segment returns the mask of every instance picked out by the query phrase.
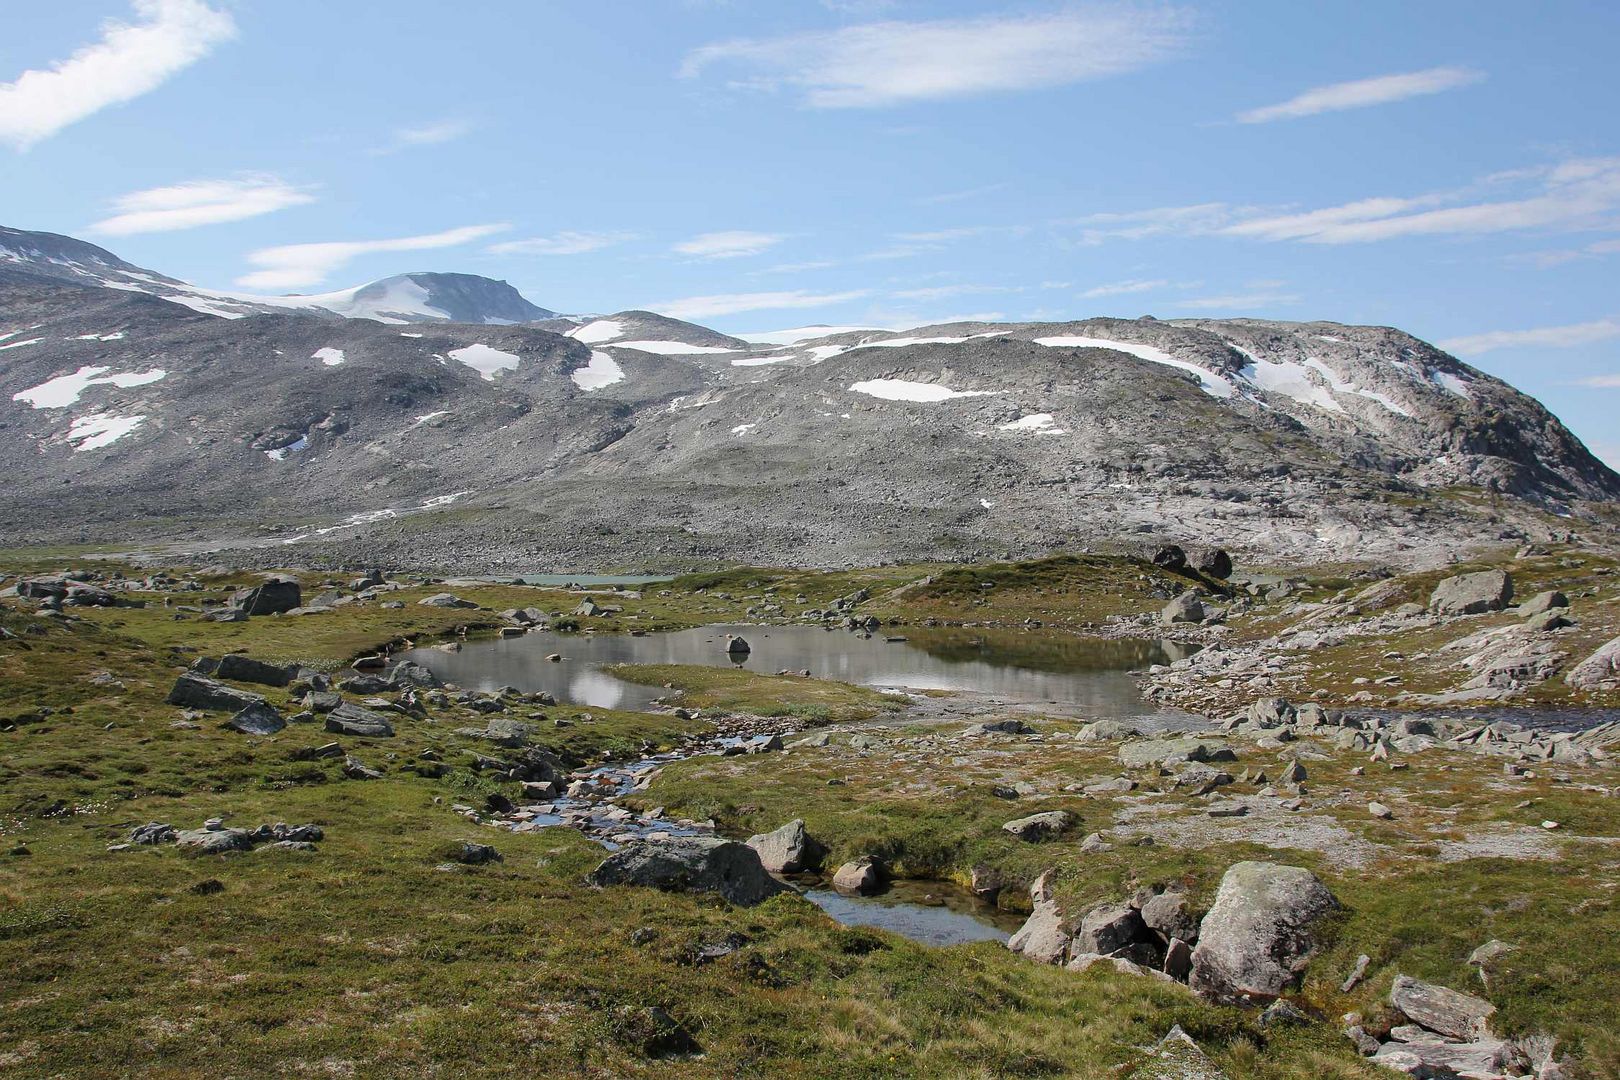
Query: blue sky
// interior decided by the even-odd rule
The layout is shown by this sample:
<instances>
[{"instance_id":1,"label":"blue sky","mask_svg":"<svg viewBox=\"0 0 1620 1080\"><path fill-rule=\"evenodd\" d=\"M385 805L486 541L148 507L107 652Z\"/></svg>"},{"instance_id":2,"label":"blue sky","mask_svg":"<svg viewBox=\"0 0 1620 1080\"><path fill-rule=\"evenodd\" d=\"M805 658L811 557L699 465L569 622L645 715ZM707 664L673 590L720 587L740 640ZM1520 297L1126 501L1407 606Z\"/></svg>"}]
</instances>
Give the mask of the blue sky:
<instances>
[{"instance_id":1,"label":"blue sky","mask_svg":"<svg viewBox=\"0 0 1620 1080\"><path fill-rule=\"evenodd\" d=\"M1620 464L1620 64L1620 10L1611 3L1389 2L986 3L861 0L586 0L368 3L303 0L76 0L61 5L8 4L0 57L0 223L91 238L133 261L209 287L265 292L323 292L406 270L455 270L506 278L538 304L571 313L649 307L734 332L816 323L907 326L967 315L1014 320L1118 316L1249 316L1398 325L1539 396L1600 454Z\"/></svg>"}]
</instances>

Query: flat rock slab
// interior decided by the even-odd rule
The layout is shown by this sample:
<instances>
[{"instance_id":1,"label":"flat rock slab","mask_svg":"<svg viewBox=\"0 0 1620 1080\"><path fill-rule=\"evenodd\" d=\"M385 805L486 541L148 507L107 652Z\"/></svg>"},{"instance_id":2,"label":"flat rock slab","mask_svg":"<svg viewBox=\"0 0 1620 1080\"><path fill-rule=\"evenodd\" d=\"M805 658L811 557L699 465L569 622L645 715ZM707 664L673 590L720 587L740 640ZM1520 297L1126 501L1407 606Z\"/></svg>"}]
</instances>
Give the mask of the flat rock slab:
<instances>
[{"instance_id":1,"label":"flat rock slab","mask_svg":"<svg viewBox=\"0 0 1620 1080\"><path fill-rule=\"evenodd\" d=\"M276 709L261 701L245 708L232 716L226 723L225 727L243 734L254 735L271 735L283 730L288 722Z\"/></svg>"},{"instance_id":2,"label":"flat rock slab","mask_svg":"<svg viewBox=\"0 0 1620 1080\"><path fill-rule=\"evenodd\" d=\"M1398 974L1389 996L1390 1004L1414 1022L1431 1031L1459 1040L1477 1039L1490 1035L1489 1022L1496 1009L1489 1002L1474 996Z\"/></svg>"},{"instance_id":3,"label":"flat rock slab","mask_svg":"<svg viewBox=\"0 0 1620 1080\"><path fill-rule=\"evenodd\" d=\"M333 733L364 737L392 737L395 732L391 724L382 715L347 702L326 715L325 730Z\"/></svg>"},{"instance_id":4,"label":"flat rock slab","mask_svg":"<svg viewBox=\"0 0 1620 1080\"><path fill-rule=\"evenodd\" d=\"M169 704L190 708L237 713L252 706L266 704L262 696L230 687L204 676L188 672L178 678L167 699Z\"/></svg>"},{"instance_id":5,"label":"flat rock slab","mask_svg":"<svg viewBox=\"0 0 1620 1080\"><path fill-rule=\"evenodd\" d=\"M1073 818L1065 811L1051 811L1036 814L1006 822L1001 828L1022 841L1037 842L1057 836L1070 827Z\"/></svg>"}]
</instances>

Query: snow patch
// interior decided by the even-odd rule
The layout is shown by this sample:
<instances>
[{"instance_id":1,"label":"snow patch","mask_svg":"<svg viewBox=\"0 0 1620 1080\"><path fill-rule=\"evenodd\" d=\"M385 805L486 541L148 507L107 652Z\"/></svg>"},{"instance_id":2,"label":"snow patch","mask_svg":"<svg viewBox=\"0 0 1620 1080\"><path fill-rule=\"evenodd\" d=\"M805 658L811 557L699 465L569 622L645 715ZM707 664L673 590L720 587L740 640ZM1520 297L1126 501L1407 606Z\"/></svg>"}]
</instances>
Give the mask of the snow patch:
<instances>
[{"instance_id":1,"label":"snow patch","mask_svg":"<svg viewBox=\"0 0 1620 1080\"><path fill-rule=\"evenodd\" d=\"M36 409L65 407L76 403L84 390L93 385L111 385L121 388L127 388L144 385L163 379L168 372L164 369L155 369L138 373L121 373L106 375L110 368L103 366L91 366L87 365L70 374L56 377L41 384L14 394L11 400L26 402Z\"/></svg>"},{"instance_id":2,"label":"snow patch","mask_svg":"<svg viewBox=\"0 0 1620 1080\"><path fill-rule=\"evenodd\" d=\"M479 343L473 345L448 351L449 357L479 372L486 381L493 381L499 371L517 369L521 360L518 356Z\"/></svg>"},{"instance_id":3,"label":"snow patch","mask_svg":"<svg viewBox=\"0 0 1620 1080\"><path fill-rule=\"evenodd\" d=\"M418 416L414 418L413 427L429 423L437 419L445 416L449 414L449 410L441 410Z\"/></svg>"},{"instance_id":4,"label":"snow patch","mask_svg":"<svg viewBox=\"0 0 1620 1080\"><path fill-rule=\"evenodd\" d=\"M996 504L989 500L981 498L979 501L980 506L986 510L993 509Z\"/></svg>"},{"instance_id":5,"label":"snow patch","mask_svg":"<svg viewBox=\"0 0 1620 1080\"><path fill-rule=\"evenodd\" d=\"M625 375L619 364L608 353L593 350L588 364L572 372L570 377L577 387L587 392L597 390L624 381Z\"/></svg>"},{"instance_id":6,"label":"snow patch","mask_svg":"<svg viewBox=\"0 0 1620 1080\"><path fill-rule=\"evenodd\" d=\"M40 343L46 339L43 338L33 338L24 340L1 346L0 351L8 350L27 346Z\"/></svg>"},{"instance_id":7,"label":"snow patch","mask_svg":"<svg viewBox=\"0 0 1620 1080\"><path fill-rule=\"evenodd\" d=\"M731 433L736 436L740 436L745 434L749 431L758 426L757 422L753 423L746 423L738 425L731 429Z\"/></svg>"},{"instance_id":8,"label":"snow patch","mask_svg":"<svg viewBox=\"0 0 1620 1080\"><path fill-rule=\"evenodd\" d=\"M423 334L419 333L400 332L399 336L406 338L419 339L425 336Z\"/></svg>"},{"instance_id":9,"label":"snow patch","mask_svg":"<svg viewBox=\"0 0 1620 1080\"><path fill-rule=\"evenodd\" d=\"M889 328L884 328L865 326L826 326L822 325L736 335L749 342L770 345L793 345L803 341L856 332L888 332Z\"/></svg>"},{"instance_id":10,"label":"snow patch","mask_svg":"<svg viewBox=\"0 0 1620 1080\"><path fill-rule=\"evenodd\" d=\"M631 349L661 355L725 354L739 351L731 348L694 345L677 341L639 340L635 341L613 341L611 347Z\"/></svg>"},{"instance_id":11,"label":"snow patch","mask_svg":"<svg viewBox=\"0 0 1620 1080\"><path fill-rule=\"evenodd\" d=\"M1014 432L1028 432L1040 434L1055 435L1067 434L1067 430L1055 428L1053 416L1047 412L1027 415L1009 423L998 425L998 430Z\"/></svg>"},{"instance_id":12,"label":"snow patch","mask_svg":"<svg viewBox=\"0 0 1620 1080\"><path fill-rule=\"evenodd\" d=\"M308 434L306 433L292 443L276 449L264 451L266 457L276 460L284 460L288 453L300 452L306 449L309 444Z\"/></svg>"},{"instance_id":13,"label":"snow patch","mask_svg":"<svg viewBox=\"0 0 1620 1080\"><path fill-rule=\"evenodd\" d=\"M1345 339L1330 335L1312 335L1315 339L1332 343L1343 343Z\"/></svg>"},{"instance_id":14,"label":"snow patch","mask_svg":"<svg viewBox=\"0 0 1620 1080\"><path fill-rule=\"evenodd\" d=\"M1310 376L1311 369L1298 363L1265 361L1251 356L1251 362L1240 371L1240 376L1263 390L1279 394L1328 411L1341 413L1345 410L1334 397L1331 391Z\"/></svg>"},{"instance_id":15,"label":"snow patch","mask_svg":"<svg viewBox=\"0 0 1620 1080\"><path fill-rule=\"evenodd\" d=\"M330 367L341 365L347 361L343 350L329 347L322 347L312 354L311 358L321 361L323 365Z\"/></svg>"},{"instance_id":16,"label":"snow patch","mask_svg":"<svg viewBox=\"0 0 1620 1080\"><path fill-rule=\"evenodd\" d=\"M620 321L608 319L595 320L570 332L566 335L585 344L592 344L608 342L623 336L624 328Z\"/></svg>"},{"instance_id":17,"label":"snow patch","mask_svg":"<svg viewBox=\"0 0 1620 1080\"><path fill-rule=\"evenodd\" d=\"M1361 389L1352 383L1342 381L1338 374L1321 361L1313 358L1305 361L1304 366L1320 373L1326 378L1334 391L1362 397L1376 402L1388 410L1401 416L1412 417L1410 412L1385 395L1373 391Z\"/></svg>"},{"instance_id":18,"label":"snow patch","mask_svg":"<svg viewBox=\"0 0 1620 1080\"><path fill-rule=\"evenodd\" d=\"M874 379L854 383L849 387L850 391L886 400L934 403L961 397L992 396L1001 391L956 391L938 384L892 379Z\"/></svg>"},{"instance_id":19,"label":"snow patch","mask_svg":"<svg viewBox=\"0 0 1620 1080\"><path fill-rule=\"evenodd\" d=\"M72 420L67 437L69 441L74 443L74 452L106 448L138 428L147 417L143 415L123 417L105 413L95 413Z\"/></svg>"},{"instance_id":20,"label":"snow patch","mask_svg":"<svg viewBox=\"0 0 1620 1080\"><path fill-rule=\"evenodd\" d=\"M1123 352L1151 362L1173 367L1198 375L1201 390L1217 398L1228 399L1234 396L1236 390L1230 381L1195 364L1177 359L1158 349L1141 344L1078 336L1059 336L1034 339L1034 344L1051 347L1084 347L1109 349Z\"/></svg>"}]
</instances>

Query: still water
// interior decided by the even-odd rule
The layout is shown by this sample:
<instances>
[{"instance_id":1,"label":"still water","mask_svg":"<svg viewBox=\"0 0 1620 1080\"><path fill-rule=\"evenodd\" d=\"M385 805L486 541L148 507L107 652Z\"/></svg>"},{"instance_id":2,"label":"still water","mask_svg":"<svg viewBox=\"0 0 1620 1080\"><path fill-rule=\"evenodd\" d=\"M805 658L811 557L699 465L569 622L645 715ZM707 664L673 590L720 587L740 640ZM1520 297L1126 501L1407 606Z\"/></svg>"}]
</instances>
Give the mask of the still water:
<instances>
[{"instance_id":1,"label":"still water","mask_svg":"<svg viewBox=\"0 0 1620 1080\"><path fill-rule=\"evenodd\" d=\"M846 896L826 887L807 890L803 895L844 925L866 926L891 931L925 944L940 946L979 941L1005 942L1023 923L1023 918L979 901L965 890L946 882L894 881L886 891L871 897Z\"/></svg>"},{"instance_id":2,"label":"still water","mask_svg":"<svg viewBox=\"0 0 1620 1080\"><path fill-rule=\"evenodd\" d=\"M715 625L690 630L643 635L536 632L521 637L466 643L458 653L423 647L401 655L429 668L442 679L470 689L491 690L510 685L527 692L547 691L563 702L602 708L645 710L667 690L623 682L600 669L616 663L677 664L736 667L767 674L808 669L814 676L870 686L979 692L1014 702L1065 704L1094 717L1127 717L1149 711L1128 671L1181 658L1194 649L1174 642L1089 639L1038 631L992 631L957 628L903 628L904 641L812 626ZM753 648L747 655L727 654L727 634L743 636ZM547 661L549 654L561 654L561 662Z\"/></svg>"}]
</instances>

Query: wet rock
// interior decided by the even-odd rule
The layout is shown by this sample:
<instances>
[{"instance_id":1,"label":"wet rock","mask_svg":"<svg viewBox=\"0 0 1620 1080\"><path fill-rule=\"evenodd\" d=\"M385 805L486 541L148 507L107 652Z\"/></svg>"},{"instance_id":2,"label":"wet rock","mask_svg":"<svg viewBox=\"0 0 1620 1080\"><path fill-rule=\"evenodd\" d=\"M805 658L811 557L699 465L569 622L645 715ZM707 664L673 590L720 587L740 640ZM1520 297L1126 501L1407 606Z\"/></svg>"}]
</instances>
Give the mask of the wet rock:
<instances>
[{"instance_id":1,"label":"wet rock","mask_svg":"<svg viewBox=\"0 0 1620 1080\"><path fill-rule=\"evenodd\" d=\"M1504 609L1512 596L1513 585L1511 576L1502 570L1487 570L1458 575L1445 579L1438 584L1430 597L1429 610L1435 614L1452 616L1478 614Z\"/></svg>"},{"instance_id":2,"label":"wet rock","mask_svg":"<svg viewBox=\"0 0 1620 1080\"><path fill-rule=\"evenodd\" d=\"M808 834L803 819L796 819L771 832L753 835L745 843L757 852L765 869L774 873L797 873L819 869L826 849Z\"/></svg>"},{"instance_id":3,"label":"wet rock","mask_svg":"<svg viewBox=\"0 0 1620 1080\"><path fill-rule=\"evenodd\" d=\"M1391 1006L1416 1023L1429 1030L1448 1037L1464 1041L1482 1038L1490 1034L1489 1021L1495 1010L1494 1006L1480 998L1398 974L1390 991L1389 1000Z\"/></svg>"},{"instance_id":4,"label":"wet rock","mask_svg":"<svg viewBox=\"0 0 1620 1080\"><path fill-rule=\"evenodd\" d=\"M1297 984L1306 963L1316 947L1315 929L1318 922L1337 908L1337 902L1315 875L1305 868L1251 861L1235 864L1225 872L1214 903L1200 924L1200 940L1194 952L1190 985L1201 994L1222 1002L1255 1003L1270 1001Z\"/></svg>"},{"instance_id":5,"label":"wet rock","mask_svg":"<svg viewBox=\"0 0 1620 1080\"><path fill-rule=\"evenodd\" d=\"M874 856L866 855L841 865L833 877L834 888L840 892L858 895L870 895L880 890L886 878L884 864Z\"/></svg>"},{"instance_id":6,"label":"wet rock","mask_svg":"<svg viewBox=\"0 0 1620 1080\"><path fill-rule=\"evenodd\" d=\"M751 906L789 889L766 872L756 851L744 844L712 837L679 837L666 840L639 840L626 845L603 861L589 877L593 884L604 886L622 884L654 887L666 891L716 892L734 905Z\"/></svg>"},{"instance_id":7,"label":"wet rock","mask_svg":"<svg viewBox=\"0 0 1620 1080\"><path fill-rule=\"evenodd\" d=\"M1070 827L1073 818L1065 811L1050 811L1031 815L1006 822L1002 827L1004 831L1021 840L1028 842L1038 842L1052 838L1060 834Z\"/></svg>"},{"instance_id":8,"label":"wet rock","mask_svg":"<svg viewBox=\"0 0 1620 1080\"><path fill-rule=\"evenodd\" d=\"M226 722L225 727L243 734L254 735L271 735L283 730L287 724L286 720L276 709L261 701L248 706L235 714Z\"/></svg>"}]
</instances>

